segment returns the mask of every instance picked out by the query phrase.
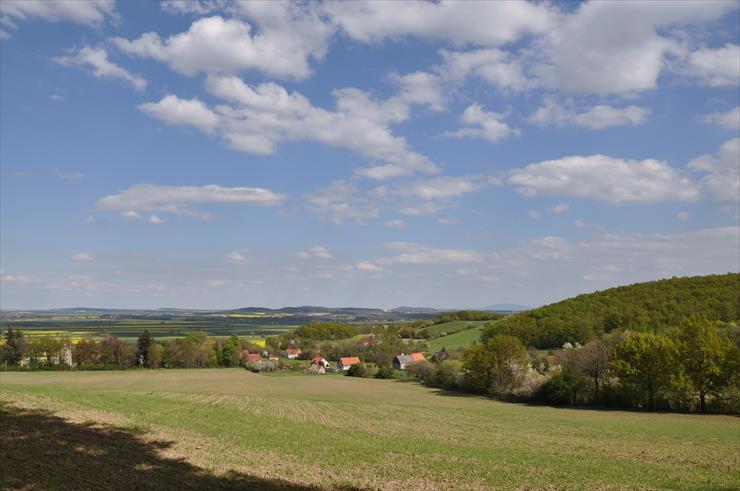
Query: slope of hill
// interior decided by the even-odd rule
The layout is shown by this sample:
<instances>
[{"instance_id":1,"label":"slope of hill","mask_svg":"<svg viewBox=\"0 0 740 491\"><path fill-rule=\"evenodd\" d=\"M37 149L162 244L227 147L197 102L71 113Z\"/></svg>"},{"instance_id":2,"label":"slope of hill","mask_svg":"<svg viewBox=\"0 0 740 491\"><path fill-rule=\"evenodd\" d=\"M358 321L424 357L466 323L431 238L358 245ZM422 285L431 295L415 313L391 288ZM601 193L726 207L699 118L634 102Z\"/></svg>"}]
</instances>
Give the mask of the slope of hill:
<instances>
[{"instance_id":1,"label":"slope of hill","mask_svg":"<svg viewBox=\"0 0 740 491\"><path fill-rule=\"evenodd\" d=\"M740 274L729 273L720 275L674 278L619 287L576 297L508 317L487 328L483 337L499 334L510 334L519 337L525 344L545 348L562 346L565 342L585 342L597 335L615 330L659 331L678 324L683 319L692 315L704 316L714 321L731 322L739 320L740 288Z\"/></svg>"}]
</instances>

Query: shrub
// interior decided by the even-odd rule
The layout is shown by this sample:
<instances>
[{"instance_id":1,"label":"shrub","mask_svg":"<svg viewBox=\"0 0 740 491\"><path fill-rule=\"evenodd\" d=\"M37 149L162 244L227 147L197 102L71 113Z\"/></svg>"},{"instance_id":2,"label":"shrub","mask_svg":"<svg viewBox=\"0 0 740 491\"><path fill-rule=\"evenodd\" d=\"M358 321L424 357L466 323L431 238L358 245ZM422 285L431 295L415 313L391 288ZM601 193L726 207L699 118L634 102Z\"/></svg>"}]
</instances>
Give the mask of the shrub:
<instances>
[{"instance_id":1,"label":"shrub","mask_svg":"<svg viewBox=\"0 0 740 491\"><path fill-rule=\"evenodd\" d=\"M351 366L347 372L347 376L363 378L367 378L368 374L368 370L364 363L359 363Z\"/></svg>"}]
</instances>

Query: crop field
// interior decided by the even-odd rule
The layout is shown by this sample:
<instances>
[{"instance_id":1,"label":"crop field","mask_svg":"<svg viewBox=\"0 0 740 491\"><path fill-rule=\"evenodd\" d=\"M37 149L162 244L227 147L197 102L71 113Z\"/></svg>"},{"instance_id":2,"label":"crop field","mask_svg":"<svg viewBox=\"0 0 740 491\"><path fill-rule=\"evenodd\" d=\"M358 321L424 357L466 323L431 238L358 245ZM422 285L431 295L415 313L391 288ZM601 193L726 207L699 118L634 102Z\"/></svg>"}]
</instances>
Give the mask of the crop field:
<instances>
[{"instance_id":1,"label":"crop field","mask_svg":"<svg viewBox=\"0 0 740 491\"><path fill-rule=\"evenodd\" d=\"M480 339L482 333L483 327L481 326L470 329L438 338L428 340L428 352L433 353L439 351L444 347L447 350L454 350L460 348L466 348Z\"/></svg>"},{"instance_id":2,"label":"crop field","mask_svg":"<svg viewBox=\"0 0 740 491\"><path fill-rule=\"evenodd\" d=\"M740 421L735 417L563 409L504 403L476 397L444 393L409 382L330 376L298 376L268 377L237 369L205 369L105 372L0 373L0 489L322 489L736 489L740 488Z\"/></svg>"},{"instance_id":3,"label":"crop field","mask_svg":"<svg viewBox=\"0 0 740 491\"><path fill-rule=\"evenodd\" d=\"M448 333L465 329L471 326L482 328L485 324L492 321L452 321L436 324L423 328L423 330L434 336L447 332Z\"/></svg>"},{"instance_id":4,"label":"crop field","mask_svg":"<svg viewBox=\"0 0 740 491\"><path fill-rule=\"evenodd\" d=\"M297 326L285 325L257 324L244 319L225 317L214 317L210 319L184 320L110 319L70 319L56 320L52 319L5 322L0 326L3 330L9 327L22 330L27 337L47 336L70 338L73 342L81 339L100 338L111 334L123 339L131 339L139 337L146 329L156 338L161 339L184 336L191 332L198 331L216 337L234 334L259 341L268 336L280 334L293 329Z\"/></svg>"}]
</instances>

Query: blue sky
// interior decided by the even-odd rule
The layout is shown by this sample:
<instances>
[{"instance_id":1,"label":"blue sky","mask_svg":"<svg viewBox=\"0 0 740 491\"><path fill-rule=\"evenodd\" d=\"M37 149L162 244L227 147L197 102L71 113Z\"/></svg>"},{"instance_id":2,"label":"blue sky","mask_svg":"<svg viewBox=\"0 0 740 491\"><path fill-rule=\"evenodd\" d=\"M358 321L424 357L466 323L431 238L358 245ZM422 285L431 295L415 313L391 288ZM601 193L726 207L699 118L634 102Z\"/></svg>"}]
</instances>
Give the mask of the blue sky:
<instances>
[{"instance_id":1,"label":"blue sky","mask_svg":"<svg viewBox=\"0 0 740 491\"><path fill-rule=\"evenodd\" d=\"M740 160L740 13L737 2L400 2L203 2L3 2L0 17L0 304L5 310L76 306L221 308L286 305L479 307L498 303L541 304L616 285L666 277L740 270L739 188Z\"/></svg>"}]
</instances>

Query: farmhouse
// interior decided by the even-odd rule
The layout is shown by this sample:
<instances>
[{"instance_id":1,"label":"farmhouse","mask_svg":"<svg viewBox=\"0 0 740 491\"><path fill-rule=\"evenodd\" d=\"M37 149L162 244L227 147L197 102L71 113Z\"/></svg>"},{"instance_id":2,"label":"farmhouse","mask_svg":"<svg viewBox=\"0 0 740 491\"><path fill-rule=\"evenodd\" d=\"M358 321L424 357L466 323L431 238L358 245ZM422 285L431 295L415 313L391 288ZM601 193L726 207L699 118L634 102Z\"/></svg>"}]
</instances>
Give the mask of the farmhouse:
<instances>
[{"instance_id":1,"label":"farmhouse","mask_svg":"<svg viewBox=\"0 0 740 491\"><path fill-rule=\"evenodd\" d=\"M373 336L369 336L362 339L358 342L359 345L364 346L364 347L377 345L379 343Z\"/></svg>"},{"instance_id":2,"label":"farmhouse","mask_svg":"<svg viewBox=\"0 0 740 491\"><path fill-rule=\"evenodd\" d=\"M425 361L425 357L423 353L419 352L415 352L417 353L413 353L410 355L412 359L414 362Z\"/></svg>"},{"instance_id":3,"label":"farmhouse","mask_svg":"<svg viewBox=\"0 0 740 491\"><path fill-rule=\"evenodd\" d=\"M257 353L254 353L254 354L246 352L244 355L244 361L248 363L258 362L262 360L262 355Z\"/></svg>"},{"instance_id":4,"label":"farmhouse","mask_svg":"<svg viewBox=\"0 0 740 491\"><path fill-rule=\"evenodd\" d=\"M311 360L311 365L314 365L321 366L324 368L329 368L330 365L328 361L324 358L319 356L320 357L316 357Z\"/></svg>"},{"instance_id":5,"label":"farmhouse","mask_svg":"<svg viewBox=\"0 0 740 491\"><path fill-rule=\"evenodd\" d=\"M356 365L362 363L358 357L341 357L337 364L337 368L344 371L348 370L352 365Z\"/></svg>"},{"instance_id":6,"label":"farmhouse","mask_svg":"<svg viewBox=\"0 0 740 491\"><path fill-rule=\"evenodd\" d=\"M302 354L302 350L298 348L288 348L285 350L285 354L288 359L295 359Z\"/></svg>"},{"instance_id":7,"label":"farmhouse","mask_svg":"<svg viewBox=\"0 0 740 491\"><path fill-rule=\"evenodd\" d=\"M393 367L397 369L404 370L410 364L414 362L413 357L402 353L398 355L393 359Z\"/></svg>"}]
</instances>

